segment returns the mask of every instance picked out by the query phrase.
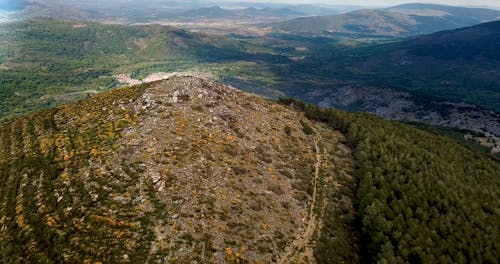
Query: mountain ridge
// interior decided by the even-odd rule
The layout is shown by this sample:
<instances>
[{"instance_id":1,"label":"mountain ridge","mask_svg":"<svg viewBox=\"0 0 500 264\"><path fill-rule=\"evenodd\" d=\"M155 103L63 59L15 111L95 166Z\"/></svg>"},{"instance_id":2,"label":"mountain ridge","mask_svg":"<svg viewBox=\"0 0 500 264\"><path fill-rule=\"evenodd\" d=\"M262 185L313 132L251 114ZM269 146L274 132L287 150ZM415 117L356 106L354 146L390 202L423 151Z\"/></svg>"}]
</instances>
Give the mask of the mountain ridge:
<instances>
[{"instance_id":1,"label":"mountain ridge","mask_svg":"<svg viewBox=\"0 0 500 264\"><path fill-rule=\"evenodd\" d=\"M333 35L337 33L392 37L405 37L431 33L445 30L475 25L489 21L500 19L500 11L487 9L425 4L408 4L382 9L369 9L354 11L349 13L337 15L300 18L290 20L282 22L277 22L265 24L275 30L300 34L308 34Z\"/></svg>"},{"instance_id":2,"label":"mountain ridge","mask_svg":"<svg viewBox=\"0 0 500 264\"><path fill-rule=\"evenodd\" d=\"M319 55L298 63L301 69L322 69L325 73L334 72L341 77L326 89L315 89L305 92L297 88L298 92L292 96L301 96L305 100L327 106L356 111L368 111L389 119L402 120L407 119L439 125L466 128L481 133L485 132L499 138L500 132L498 110L498 66L500 62L497 50L500 37L500 22L494 21L470 27L439 32L388 43L376 44L344 49L342 53L325 50ZM335 65L330 61L336 61Z\"/></svg>"}]
</instances>

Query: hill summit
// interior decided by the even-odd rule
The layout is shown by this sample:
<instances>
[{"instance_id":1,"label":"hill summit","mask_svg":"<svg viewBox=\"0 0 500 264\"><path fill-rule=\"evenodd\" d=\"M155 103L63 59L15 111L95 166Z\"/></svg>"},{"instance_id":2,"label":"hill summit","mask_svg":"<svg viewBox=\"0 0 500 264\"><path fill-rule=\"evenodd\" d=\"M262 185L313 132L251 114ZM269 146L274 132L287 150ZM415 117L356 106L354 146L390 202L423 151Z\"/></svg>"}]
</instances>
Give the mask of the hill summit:
<instances>
[{"instance_id":1,"label":"hill summit","mask_svg":"<svg viewBox=\"0 0 500 264\"><path fill-rule=\"evenodd\" d=\"M496 263L498 258L497 226L500 191L500 165L488 156L467 148L454 140L395 122L389 122L366 113L350 113L320 108L289 99L272 102L205 78L174 75L165 80L118 89L96 95L81 101L0 123L0 262L11 263L359 263L483 263Z\"/></svg>"},{"instance_id":2,"label":"hill summit","mask_svg":"<svg viewBox=\"0 0 500 264\"><path fill-rule=\"evenodd\" d=\"M208 263L239 263L245 260L264 263L273 262L312 261L315 244L313 237L318 235L322 227L322 216L327 206L326 190L338 188L337 173L349 178L352 166L349 148L339 142L344 136L325 125L307 120L302 113L210 80L191 76L173 76L163 81L115 90L72 104L8 122L1 127L0 170L5 173L1 180L11 189L20 191L2 196L0 226L5 232L0 241L7 249L10 258L27 262L49 260L61 262L96 261L119 263L155 262ZM353 206L348 200L346 206Z\"/></svg>"}]
</instances>

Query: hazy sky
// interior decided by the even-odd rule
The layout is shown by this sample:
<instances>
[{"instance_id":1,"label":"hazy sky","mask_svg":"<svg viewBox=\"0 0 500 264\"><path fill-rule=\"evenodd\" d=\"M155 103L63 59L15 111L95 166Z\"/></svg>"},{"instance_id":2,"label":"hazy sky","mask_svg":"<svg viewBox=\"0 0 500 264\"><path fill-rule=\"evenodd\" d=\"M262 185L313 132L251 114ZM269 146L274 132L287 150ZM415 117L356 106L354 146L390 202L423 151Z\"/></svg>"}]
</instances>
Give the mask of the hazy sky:
<instances>
[{"instance_id":1,"label":"hazy sky","mask_svg":"<svg viewBox=\"0 0 500 264\"><path fill-rule=\"evenodd\" d=\"M220 0L222 1L214 0L188 0L185 2L199 2L197 3L209 2L213 3L220 2L251 2L274 3L319 3L337 5L351 5L374 6L387 6L405 3L412 3L417 2L422 3L445 4L449 5L472 6L491 6L500 7L500 0L348 0L350 1L342 0ZM69 4L75 0L0 0L0 7L5 6L13 7L18 5L23 2L39 1L42 2L60 2ZM147 1L149 0L108 0L105 2L136 2ZM86 2L100 3L103 0L87 0ZM152 0L155 2L162 2L161 0ZM164 2L168 2L173 0L165 0ZM184 1L177 0L177 2L182 2ZM76 0L76 2L81 1L83 0Z\"/></svg>"},{"instance_id":2,"label":"hazy sky","mask_svg":"<svg viewBox=\"0 0 500 264\"><path fill-rule=\"evenodd\" d=\"M414 2L422 3L445 4L449 5L472 6L500 6L500 0L351 0L347 1L331 0L293 0L285 1L253 0L249 0L256 2L283 2L306 3L321 3L343 5L363 5L367 6L378 5L395 5L405 3L416 3Z\"/></svg>"}]
</instances>

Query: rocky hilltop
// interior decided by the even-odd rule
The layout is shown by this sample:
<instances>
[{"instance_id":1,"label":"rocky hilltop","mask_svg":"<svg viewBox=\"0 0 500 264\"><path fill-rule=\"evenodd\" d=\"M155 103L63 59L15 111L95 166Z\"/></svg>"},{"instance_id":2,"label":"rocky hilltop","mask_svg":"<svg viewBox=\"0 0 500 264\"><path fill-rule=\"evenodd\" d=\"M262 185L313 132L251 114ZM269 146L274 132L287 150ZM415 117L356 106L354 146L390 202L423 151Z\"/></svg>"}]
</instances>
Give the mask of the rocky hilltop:
<instances>
[{"instance_id":1,"label":"rocky hilltop","mask_svg":"<svg viewBox=\"0 0 500 264\"><path fill-rule=\"evenodd\" d=\"M148 263L271 263L315 262L313 251L322 228L326 208L334 202L345 205L347 215L354 212L351 198L340 196L338 201L326 199L327 193L342 187L342 183L350 179L353 165L350 149L343 144L343 135L323 124L310 121L302 113L208 79L189 76L172 76L165 80L121 89L97 95L83 101L7 122L0 126L0 162L1 180L8 188L3 189L1 197L0 242L8 253L4 261L41 262L48 260L59 262Z\"/></svg>"},{"instance_id":2,"label":"rocky hilltop","mask_svg":"<svg viewBox=\"0 0 500 264\"><path fill-rule=\"evenodd\" d=\"M118 89L98 94L77 102L0 123L0 263L395 263L495 263L498 258L497 228L500 167L493 157L463 145L458 141L396 122L389 122L370 114L345 112L308 105L292 99L281 99L278 104L208 79L185 75L172 75L165 80Z\"/></svg>"}]
</instances>

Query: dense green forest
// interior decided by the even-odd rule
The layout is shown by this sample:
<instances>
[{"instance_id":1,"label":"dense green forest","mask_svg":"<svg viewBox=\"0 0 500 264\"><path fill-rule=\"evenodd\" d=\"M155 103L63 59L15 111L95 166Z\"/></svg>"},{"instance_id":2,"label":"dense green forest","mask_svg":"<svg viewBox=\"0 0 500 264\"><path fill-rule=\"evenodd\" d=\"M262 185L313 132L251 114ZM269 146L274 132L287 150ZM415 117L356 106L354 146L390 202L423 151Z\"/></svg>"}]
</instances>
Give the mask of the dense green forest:
<instances>
[{"instance_id":1,"label":"dense green forest","mask_svg":"<svg viewBox=\"0 0 500 264\"><path fill-rule=\"evenodd\" d=\"M429 125L423 123L407 122L403 122L418 128L427 131L436 135L444 136L448 137L457 141L464 146L473 151L478 153L482 153L495 160L500 162L500 153L495 153L491 152L491 148L486 146L481 145L481 143L476 140L472 139L467 139L467 135L476 136L483 138L488 138L483 134L479 133L475 133L468 130L458 129L446 127L441 126Z\"/></svg>"},{"instance_id":2,"label":"dense green forest","mask_svg":"<svg viewBox=\"0 0 500 264\"><path fill-rule=\"evenodd\" d=\"M497 224L500 220L500 164L490 159L485 155L471 151L454 140L417 129L408 125L385 121L370 114L356 113L347 113L331 109L323 109L291 100L281 100L283 104L290 105L305 112L308 117L315 120L326 122L333 127L346 133L348 143L355 149L357 186L357 207L366 261L374 263L497 263L500 253L499 228ZM321 256L327 250L315 253Z\"/></svg>"}]
</instances>

